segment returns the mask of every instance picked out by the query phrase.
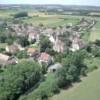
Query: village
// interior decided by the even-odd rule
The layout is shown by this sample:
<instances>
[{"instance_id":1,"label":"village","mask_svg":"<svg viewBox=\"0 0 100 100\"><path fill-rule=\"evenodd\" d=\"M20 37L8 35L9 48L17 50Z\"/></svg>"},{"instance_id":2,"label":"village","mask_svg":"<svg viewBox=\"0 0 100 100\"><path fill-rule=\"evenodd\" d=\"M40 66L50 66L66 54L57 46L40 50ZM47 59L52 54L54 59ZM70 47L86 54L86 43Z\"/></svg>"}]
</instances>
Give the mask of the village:
<instances>
[{"instance_id":1,"label":"village","mask_svg":"<svg viewBox=\"0 0 100 100\"><path fill-rule=\"evenodd\" d=\"M61 63L59 62L55 62L55 58L50 53L46 52L51 50L50 49L52 49L52 51L57 53L59 54L64 52L68 50L74 52L84 48L87 46L87 42L82 39L82 33L84 33L84 31L87 31L92 29L96 22L95 20L89 20L82 18L78 24L74 25L71 23L69 23L65 25L57 27L47 27L41 24L38 26L34 26L31 24L27 24L21 23L23 24L17 24L13 23L13 24L8 23L3 27L7 32L8 36L9 35L15 34L13 35L18 39L15 39L12 43L7 45L4 50L0 53L0 67L1 69L5 69L6 67L6 65L12 64L16 64L20 62L23 59L34 60L40 64L42 66L46 66L46 71L49 72L54 72L58 69L62 67ZM42 44L41 43L41 36L44 41L46 37L47 42L50 43L51 47L49 48L48 43L45 48L45 42L44 44ZM25 56L21 58L20 56L19 58L15 55L20 51L19 56L22 55L22 56L24 55ZM3 23L0 23L0 26L3 26ZM44 50L40 50L44 48ZM22 40L21 42L19 41Z\"/></svg>"}]
</instances>

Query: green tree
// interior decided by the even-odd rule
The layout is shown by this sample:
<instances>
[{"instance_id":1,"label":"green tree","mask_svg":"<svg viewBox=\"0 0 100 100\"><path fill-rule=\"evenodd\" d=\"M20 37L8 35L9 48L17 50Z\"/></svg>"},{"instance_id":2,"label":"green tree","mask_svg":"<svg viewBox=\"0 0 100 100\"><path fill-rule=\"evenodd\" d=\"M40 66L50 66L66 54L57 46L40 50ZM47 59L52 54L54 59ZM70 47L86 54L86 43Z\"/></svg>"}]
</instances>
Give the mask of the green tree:
<instances>
[{"instance_id":1,"label":"green tree","mask_svg":"<svg viewBox=\"0 0 100 100\"><path fill-rule=\"evenodd\" d=\"M95 43L97 46L100 46L100 40L96 40Z\"/></svg>"},{"instance_id":2,"label":"green tree","mask_svg":"<svg viewBox=\"0 0 100 100\"><path fill-rule=\"evenodd\" d=\"M24 93L32 87L34 87L39 81L41 77L41 74L40 67L37 63L29 61L21 61L23 62L16 64L18 65L12 66L13 65L9 66L8 67L3 73L2 71L2 73L0 77L1 77L0 80L0 100L16 100L20 95Z\"/></svg>"},{"instance_id":3,"label":"green tree","mask_svg":"<svg viewBox=\"0 0 100 100\"><path fill-rule=\"evenodd\" d=\"M23 47L25 47L29 45L29 42L27 36L22 36L24 37L19 37L17 40L18 43Z\"/></svg>"},{"instance_id":4,"label":"green tree","mask_svg":"<svg viewBox=\"0 0 100 100\"><path fill-rule=\"evenodd\" d=\"M28 13L26 12L20 12L16 14L15 13L14 18L26 17L28 16Z\"/></svg>"},{"instance_id":5,"label":"green tree","mask_svg":"<svg viewBox=\"0 0 100 100\"><path fill-rule=\"evenodd\" d=\"M19 51L16 53L16 57L20 59L25 58L29 57L28 56L26 51L24 49L23 51Z\"/></svg>"},{"instance_id":6,"label":"green tree","mask_svg":"<svg viewBox=\"0 0 100 100\"><path fill-rule=\"evenodd\" d=\"M72 83L73 81L77 81L80 77L80 75L85 75L85 72L87 68L84 63L84 58L85 58L87 54L86 55L86 51L77 51L79 52L72 53L67 56L63 59L62 60L63 70L65 71L66 75L66 80L70 82L68 83Z\"/></svg>"},{"instance_id":7,"label":"green tree","mask_svg":"<svg viewBox=\"0 0 100 100\"><path fill-rule=\"evenodd\" d=\"M91 53L94 55L92 56L99 57L100 57L100 47L95 45L96 46L92 46Z\"/></svg>"},{"instance_id":8,"label":"green tree","mask_svg":"<svg viewBox=\"0 0 100 100\"><path fill-rule=\"evenodd\" d=\"M55 94L53 93L58 93L59 92L59 88L57 84L57 78L56 80L55 75L51 74L49 75L48 75L45 81L41 83L39 87L34 91L29 94L30 95L23 96L18 100L29 100L27 99L32 100L38 100L36 99L43 100L47 100L48 98L49 97L53 95Z\"/></svg>"},{"instance_id":9,"label":"green tree","mask_svg":"<svg viewBox=\"0 0 100 100\"><path fill-rule=\"evenodd\" d=\"M47 49L47 48L52 49L52 45L48 38L48 37L41 35L40 38L40 51L43 52Z\"/></svg>"}]
</instances>

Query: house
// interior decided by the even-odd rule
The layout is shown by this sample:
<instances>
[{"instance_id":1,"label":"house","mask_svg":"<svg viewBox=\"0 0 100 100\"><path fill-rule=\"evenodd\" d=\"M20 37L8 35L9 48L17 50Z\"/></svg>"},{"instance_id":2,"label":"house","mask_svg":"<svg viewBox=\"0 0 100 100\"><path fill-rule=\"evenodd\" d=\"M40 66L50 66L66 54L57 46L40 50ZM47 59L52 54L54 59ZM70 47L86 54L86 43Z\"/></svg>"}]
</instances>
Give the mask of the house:
<instances>
[{"instance_id":1,"label":"house","mask_svg":"<svg viewBox=\"0 0 100 100\"><path fill-rule=\"evenodd\" d=\"M13 65L18 63L18 59L15 57L10 57L10 58L7 62L6 64L9 65L9 64L13 64Z\"/></svg>"},{"instance_id":2,"label":"house","mask_svg":"<svg viewBox=\"0 0 100 100\"><path fill-rule=\"evenodd\" d=\"M0 60L6 61L9 60L10 56L0 53Z\"/></svg>"},{"instance_id":3,"label":"house","mask_svg":"<svg viewBox=\"0 0 100 100\"><path fill-rule=\"evenodd\" d=\"M57 64L52 65L49 67L47 72L50 73L55 72L62 68L62 65L59 63L55 63Z\"/></svg>"},{"instance_id":4,"label":"house","mask_svg":"<svg viewBox=\"0 0 100 100\"><path fill-rule=\"evenodd\" d=\"M29 57L33 57L37 55L38 54L38 50L34 48L28 48L27 51L27 53Z\"/></svg>"},{"instance_id":5,"label":"house","mask_svg":"<svg viewBox=\"0 0 100 100\"><path fill-rule=\"evenodd\" d=\"M6 52L11 54L15 54L19 49L17 45L13 44L14 45L6 46Z\"/></svg>"},{"instance_id":6,"label":"house","mask_svg":"<svg viewBox=\"0 0 100 100\"><path fill-rule=\"evenodd\" d=\"M52 42L53 46L53 50L57 52L64 52L65 49L64 42L62 42L59 38L59 36L58 36L54 35L56 36L52 36L48 39Z\"/></svg>"},{"instance_id":7,"label":"house","mask_svg":"<svg viewBox=\"0 0 100 100\"><path fill-rule=\"evenodd\" d=\"M18 60L16 58L12 57L9 56L4 54L0 53L0 67L4 67L5 65L14 64L18 63Z\"/></svg>"},{"instance_id":8,"label":"house","mask_svg":"<svg viewBox=\"0 0 100 100\"><path fill-rule=\"evenodd\" d=\"M44 52L42 53L41 53L38 59L38 62L42 65L48 66L49 65L52 63L53 59L48 53Z\"/></svg>"},{"instance_id":9,"label":"house","mask_svg":"<svg viewBox=\"0 0 100 100\"><path fill-rule=\"evenodd\" d=\"M57 39L54 44L53 46L53 50L57 52L64 52L65 47L63 42L62 41Z\"/></svg>"},{"instance_id":10,"label":"house","mask_svg":"<svg viewBox=\"0 0 100 100\"><path fill-rule=\"evenodd\" d=\"M55 32L54 31L52 28L45 28L47 29L43 30L42 34L49 37L51 35Z\"/></svg>"},{"instance_id":11,"label":"house","mask_svg":"<svg viewBox=\"0 0 100 100\"><path fill-rule=\"evenodd\" d=\"M87 27L89 23L89 21L83 18L82 18L79 24L81 27Z\"/></svg>"},{"instance_id":12,"label":"house","mask_svg":"<svg viewBox=\"0 0 100 100\"><path fill-rule=\"evenodd\" d=\"M76 37L74 38L73 38L71 47L71 51L73 51L74 52L83 48L86 46L85 42L81 39L77 37Z\"/></svg>"},{"instance_id":13,"label":"house","mask_svg":"<svg viewBox=\"0 0 100 100\"><path fill-rule=\"evenodd\" d=\"M29 33L28 38L29 43L30 42L39 41L39 35L37 31L36 31Z\"/></svg>"}]
</instances>

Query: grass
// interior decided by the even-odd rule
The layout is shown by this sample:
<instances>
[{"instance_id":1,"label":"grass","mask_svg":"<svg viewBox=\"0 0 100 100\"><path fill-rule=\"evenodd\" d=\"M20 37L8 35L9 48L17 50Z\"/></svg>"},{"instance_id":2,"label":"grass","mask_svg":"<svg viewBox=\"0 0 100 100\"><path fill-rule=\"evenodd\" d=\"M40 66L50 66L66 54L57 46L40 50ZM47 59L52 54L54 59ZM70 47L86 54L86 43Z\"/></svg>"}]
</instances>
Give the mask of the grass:
<instances>
[{"instance_id":1,"label":"grass","mask_svg":"<svg viewBox=\"0 0 100 100\"><path fill-rule=\"evenodd\" d=\"M68 90L62 90L60 94L56 95L49 100L100 100L100 67L99 69L89 74L88 77L82 79L82 82L77 84L72 88L71 88Z\"/></svg>"},{"instance_id":2,"label":"grass","mask_svg":"<svg viewBox=\"0 0 100 100\"><path fill-rule=\"evenodd\" d=\"M98 39L100 39L100 18L96 18L97 21L96 24L91 32L89 39L90 41L94 41Z\"/></svg>"},{"instance_id":3,"label":"grass","mask_svg":"<svg viewBox=\"0 0 100 100\"><path fill-rule=\"evenodd\" d=\"M89 40L92 41L94 41L98 39L100 40L100 32L93 32L95 31L91 32Z\"/></svg>"},{"instance_id":4,"label":"grass","mask_svg":"<svg viewBox=\"0 0 100 100\"><path fill-rule=\"evenodd\" d=\"M45 25L46 26L57 26L66 24L70 23L74 24L78 22L79 21L78 18L67 18L67 16L62 16L64 15L60 16L62 15L56 16L55 15L53 16L54 15L50 16L49 15L46 17L39 16L35 17L34 16L30 18L21 19L26 23L32 23L34 25L39 25L41 23Z\"/></svg>"},{"instance_id":5,"label":"grass","mask_svg":"<svg viewBox=\"0 0 100 100\"><path fill-rule=\"evenodd\" d=\"M5 48L7 45L7 43L0 43L0 48Z\"/></svg>"},{"instance_id":6,"label":"grass","mask_svg":"<svg viewBox=\"0 0 100 100\"><path fill-rule=\"evenodd\" d=\"M88 68L88 72L92 72L94 70L100 67L100 58L96 58L93 57L85 59L85 61L84 61Z\"/></svg>"}]
</instances>

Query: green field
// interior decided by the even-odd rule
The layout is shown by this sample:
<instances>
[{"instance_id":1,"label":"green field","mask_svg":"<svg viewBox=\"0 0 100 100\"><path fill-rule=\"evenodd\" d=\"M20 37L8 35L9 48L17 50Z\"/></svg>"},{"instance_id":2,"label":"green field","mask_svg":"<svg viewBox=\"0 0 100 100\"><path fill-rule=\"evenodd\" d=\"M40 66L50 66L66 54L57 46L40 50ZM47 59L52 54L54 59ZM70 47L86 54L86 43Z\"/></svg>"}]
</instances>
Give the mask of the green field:
<instances>
[{"instance_id":1,"label":"green field","mask_svg":"<svg viewBox=\"0 0 100 100\"><path fill-rule=\"evenodd\" d=\"M98 39L100 39L100 18L95 18L96 22L97 21L95 26L94 27L94 28L91 32L89 39L90 41L94 41Z\"/></svg>"},{"instance_id":2,"label":"green field","mask_svg":"<svg viewBox=\"0 0 100 100\"><path fill-rule=\"evenodd\" d=\"M76 83L73 88L71 88L68 90L62 90L60 94L56 95L49 100L100 100L100 69L99 69L97 70L96 70L88 75L88 77L83 78L81 83Z\"/></svg>"},{"instance_id":3,"label":"green field","mask_svg":"<svg viewBox=\"0 0 100 100\"><path fill-rule=\"evenodd\" d=\"M7 43L0 43L0 48L5 48L7 45Z\"/></svg>"},{"instance_id":4,"label":"green field","mask_svg":"<svg viewBox=\"0 0 100 100\"><path fill-rule=\"evenodd\" d=\"M20 18L20 20L24 21L26 23L31 23L35 25L37 25L41 23L47 26L57 26L66 24L70 23L75 24L78 22L79 22L80 19L84 17L85 18L92 19L96 19L97 21L97 23L95 27L97 28L95 29L99 29L100 27L100 18L98 17L92 17L84 16L70 15L53 14L52 15L50 14L45 14L45 12L43 13L42 11L42 13L38 11L37 11L34 9L29 9L31 8L27 9L21 9L23 8L17 9L13 9L9 8L11 9L0 9L0 17L3 18L10 18L14 17L12 15L16 14L16 13L25 11L28 12L29 17L24 18Z\"/></svg>"},{"instance_id":5,"label":"green field","mask_svg":"<svg viewBox=\"0 0 100 100\"><path fill-rule=\"evenodd\" d=\"M100 40L100 32L96 32L98 31L94 32L95 31L92 32L91 32L89 40L92 41L94 41L98 39Z\"/></svg>"},{"instance_id":6,"label":"green field","mask_svg":"<svg viewBox=\"0 0 100 100\"><path fill-rule=\"evenodd\" d=\"M69 23L75 24L76 23L79 21L78 18L67 18L67 15L65 19L62 14L62 16L57 15L59 16L56 16L52 17L54 16L50 17L51 16L43 17L42 16L36 17L27 18L21 19L26 23L32 23L34 25L39 25L41 23L45 25L46 26L54 26L65 25Z\"/></svg>"}]
</instances>

